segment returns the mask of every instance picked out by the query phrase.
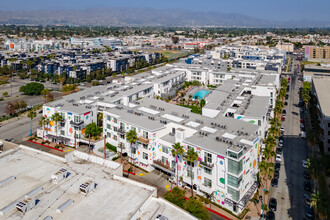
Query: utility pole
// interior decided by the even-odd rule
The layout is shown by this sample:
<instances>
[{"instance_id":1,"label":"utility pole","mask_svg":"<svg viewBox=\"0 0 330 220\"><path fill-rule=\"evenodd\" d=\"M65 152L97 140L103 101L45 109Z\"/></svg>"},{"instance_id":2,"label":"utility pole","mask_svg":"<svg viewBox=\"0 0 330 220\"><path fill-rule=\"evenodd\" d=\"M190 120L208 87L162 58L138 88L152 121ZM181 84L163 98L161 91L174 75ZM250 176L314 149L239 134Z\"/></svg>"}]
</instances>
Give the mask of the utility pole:
<instances>
[{"instance_id":1,"label":"utility pole","mask_svg":"<svg viewBox=\"0 0 330 220\"><path fill-rule=\"evenodd\" d=\"M90 154L90 133L89 135L89 156Z\"/></svg>"},{"instance_id":2,"label":"utility pole","mask_svg":"<svg viewBox=\"0 0 330 220\"><path fill-rule=\"evenodd\" d=\"M122 160L122 143L120 143L121 149L121 165L123 163Z\"/></svg>"},{"instance_id":3,"label":"utility pole","mask_svg":"<svg viewBox=\"0 0 330 220\"><path fill-rule=\"evenodd\" d=\"M106 134L104 137L104 159L106 159Z\"/></svg>"},{"instance_id":4,"label":"utility pole","mask_svg":"<svg viewBox=\"0 0 330 220\"><path fill-rule=\"evenodd\" d=\"M75 136L74 134L75 142L75 151L76 149L76 130L75 132Z\"/></svg>"}]
</instances>

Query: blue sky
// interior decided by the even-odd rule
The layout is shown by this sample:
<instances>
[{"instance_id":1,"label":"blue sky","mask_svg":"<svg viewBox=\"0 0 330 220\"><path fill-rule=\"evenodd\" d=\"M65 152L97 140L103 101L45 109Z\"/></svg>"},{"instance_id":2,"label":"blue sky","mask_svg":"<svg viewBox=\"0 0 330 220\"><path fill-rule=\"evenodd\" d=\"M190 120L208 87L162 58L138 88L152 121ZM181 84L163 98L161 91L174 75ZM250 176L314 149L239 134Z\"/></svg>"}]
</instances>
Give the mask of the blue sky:
<instances>
[{"instance_id":1,"label":"blue sky","mask_svg":"<svg viewBox=\"0 0 330 220\"><path fill-rule=\"evenodd\" d=\"M163 9L178 8L183 9L187 9L195 11L213 11L225 13L238 13L248 15L253 17L274 20L315 20L330 21L330 0L57 0L53 1L47 0L7 0L2 2L0 10L17 10L60 9L82 9L95 8L118 7L145 7Z\"/></svg>"}]
</instances>

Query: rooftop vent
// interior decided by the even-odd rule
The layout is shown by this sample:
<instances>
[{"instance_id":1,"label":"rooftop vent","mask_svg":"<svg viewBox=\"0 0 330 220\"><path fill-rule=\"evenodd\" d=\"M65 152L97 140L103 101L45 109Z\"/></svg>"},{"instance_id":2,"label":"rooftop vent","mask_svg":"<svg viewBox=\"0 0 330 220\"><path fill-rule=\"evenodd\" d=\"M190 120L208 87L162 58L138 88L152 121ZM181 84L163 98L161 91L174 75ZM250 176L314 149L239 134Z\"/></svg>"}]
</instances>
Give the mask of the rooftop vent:
<instances>
[{"instance_id":1,"label":"rooftop vent","mask_svg":"<svg viewBox=\"0 0 330 220\"><path fill-rule=\"evenodd\" d=\"M95 189L96 185L94 181L88 181L80 185L79 190L80 188L81 193L82 193L86 195Z\"/></svg>"},{"instance_id":2,"label":"rooftop vent","mask_svg":"<svg viewBox=\"0 0 330 220\"><path fill-rule=\"evenodd\" d=\"M68 171L66 169L62 168L51 176L52 182L56 184L58 183L67 177L68 173Z\"/></svg>"},{"instance_id":3,"label":"rooftop vent","mask_svg":"<svg viewBox=\"0 0 330 220\"><path fill-rule=\"evenodd\" d=\"M36 200L34 198L31 198L27 199L23 200L25 201L21 201L16 204L16 209L20 212L24 214L30 210L34 207L35 207L36 203Z\"/></svg>"}]
</instances>

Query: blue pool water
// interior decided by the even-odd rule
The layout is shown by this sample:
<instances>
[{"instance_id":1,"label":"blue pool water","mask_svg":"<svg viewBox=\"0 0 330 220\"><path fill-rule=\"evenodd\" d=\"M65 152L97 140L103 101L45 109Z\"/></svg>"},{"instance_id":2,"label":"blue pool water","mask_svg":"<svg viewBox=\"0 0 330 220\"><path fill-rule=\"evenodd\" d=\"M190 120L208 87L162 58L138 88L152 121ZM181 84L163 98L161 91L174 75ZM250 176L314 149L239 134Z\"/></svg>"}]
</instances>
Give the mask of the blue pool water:
<instances>
[{"instance_id":1,"label":"blue pool water","mask_svg":"<svg viewBox=\"0 0 330 220\"><path fill-rule=\"evenodd\" d=\"M204 90L199 90L198 92L193 95L193 99L199 99L199 100L203 99L206 95L210 93L210 91Z\"/></svg>"}]
</instances>

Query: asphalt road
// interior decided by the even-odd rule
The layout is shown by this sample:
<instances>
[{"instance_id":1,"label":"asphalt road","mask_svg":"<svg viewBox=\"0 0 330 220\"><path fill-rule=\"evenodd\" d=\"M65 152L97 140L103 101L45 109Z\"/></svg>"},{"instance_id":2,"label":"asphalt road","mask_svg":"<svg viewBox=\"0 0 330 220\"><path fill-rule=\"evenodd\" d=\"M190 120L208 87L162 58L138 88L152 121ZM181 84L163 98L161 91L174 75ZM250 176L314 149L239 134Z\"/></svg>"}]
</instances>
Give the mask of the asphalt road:
<instances>
[{"instance_id":1,"label":"asphalt road","mask_svg":"<svg viewBox=\"0 0 330 220\"><path fill-rule=\"evenodd\" d=\"M14 140L11 142L20 143L21 143L22 139L25 137L29 136L30 128L30 119L25 116L24 117L20 117L20 119L16 118L10 120L15 120L10 123L6 122L2 122L1 124L0 131L0 139L8 139L12 138ZM36 130L38 126L38 122L41 116L41 114L37 113L37 117L32 120L32 132L36 132Z\"/></svg>"},{"instance_id":2,"label":"asphalt road","mask_svg":"<svg viewBox=\"0 0 330 220\"><path fill-rule=\"evenodd\" d=\"M280 175L278 183L278 188L272 188L270 196L277 199L277 204L276 219L286 219L301 220L305 218L304 199L304 181L302 164L302 160L306 159L307 151L307 145L305 140L299 137L300 129L300 113L298 105L299 101L299 97L298 93L300 85L297 81L298 77L296 74L292 74L291 79L289 95L288 106L284 106L287 110L286 119L282 124L285 129L284 136L284 144L282 156ZM292 73L296 73L297 71L294 65L299 63L294 61Z\"/></svg>"}]
</instances>

